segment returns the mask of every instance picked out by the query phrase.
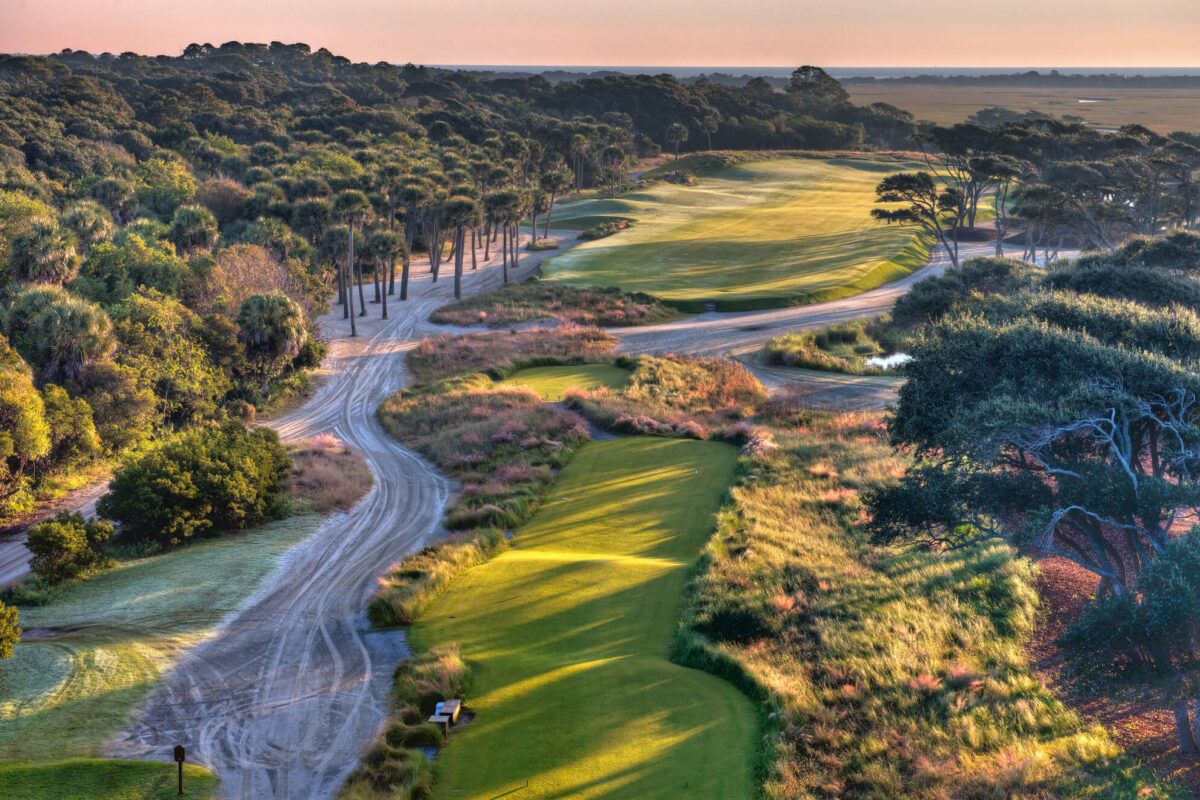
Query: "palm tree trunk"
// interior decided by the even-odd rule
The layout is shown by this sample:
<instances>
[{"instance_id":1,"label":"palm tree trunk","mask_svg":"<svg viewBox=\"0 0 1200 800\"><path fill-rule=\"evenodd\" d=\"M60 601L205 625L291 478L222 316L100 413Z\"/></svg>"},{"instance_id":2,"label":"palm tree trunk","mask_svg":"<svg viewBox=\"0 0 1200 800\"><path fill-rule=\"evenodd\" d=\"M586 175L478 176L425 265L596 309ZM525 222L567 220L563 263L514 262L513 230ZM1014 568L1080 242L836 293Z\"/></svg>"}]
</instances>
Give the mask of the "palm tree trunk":
<instances>
[{"instance_id":1,"label":"palm tree trunk","mask_svg":"<svg viewBox=\"0 0 1200 800\"><path fill-rule=\"evenodd\" d=\"M465 236L465 228L461 226L457 228L456 236L454 282L454 293L455 299L461 299L461 286L463 271L463 266L464 258L463 247Z\"/></svg>"},{"instance_id":2,"label":"palm tree trunk","mask_svg":"<svg viewBox=\"0 0 1200 800\"><path fill-rule=\"evenodd\" d=\"M342 264L337 263L335 258L335 265L337 269L338 304L343 307L344 314L343 319L349 316L346 310L345 290L344 283L344 273Z\"/></svg>"},{"instance_id":3,"label":"palm tree trunk","mask_svg":"<svg viewBox=\"0 0 1200 800\"><path fill-rule=\"evenodd\" d=\"M384 291L381 296L381 317L384 321L388 319L387 297L390 292ZM389 268L394 281L395 267L395 256L393 253L390 259L390 263ZM385 273L385 283L387 277Z\"/></svg>"},{"instance_id":4,"label":"palm tree trunk","mask_svg":"<svg viewBox=\"0 0 1200 800\"><path fill-rule=\"evenodd\" d=\"M348 317L351 325L351 336L356 338L357 334L356 324L354 316L350 311L350 307L352 304L352 298L350 286L350 275L354 258L353 254L354 236L354 226L351 222L348 227L349 228L348 247L348 254L346 262L346 273L345 282L347 295L344 310L345 314L344 319Z\"/></svg>"},{"instance_id":5,"label":"palm tree trunk","mask_svg":"<svg viewBox=\"0 0 1200 800\"><path fill-rule=\"evenodd\" d=\"M477 239L478 227L472 227L471 232L471 265L472 271L477 270Z\"/></svg>"},{"instance_id":6,"label":"palm tree trunk","mask_svg":"<svg viewBox=\"0 0 1200 800\"><path fill-rule=\"evenodd\" d=\"M380 289L379 272L377 263L373 265L372 273L373 275L373 280L374 298L372 302L376 304L380 303L381 292Z\"/></svg>"},{"instance_id":7,"label":"palm tree trunk","mask_svg":"<svg viewBox=\"0 0 1200 800\"><path fill-rule=\"evenodd\" d=\"M508 228L505 224L503 234L502 253L503 284L508 285L508 246L507 242L508 234Z\"/></svg>"},{"instance_id":8,"label":"palm tree trunk","mask_svg":"<svg viewBox=\"0 0 1200 800\"><path fill-rule=\"evenodd\" d=\"M548 209L544 226L544 239L549 239L549 228L551 223L552 215L556 194L551 193L550 198L550 205Z\"/></svg>"},{"instance_id":9,"label":"palm tree trunk","mask_svg":"<svg viewBox=\"0 0 1200 800\"><path fill-rule=\"evenodd\" d=\"M357 285L360 309L359 316L365 316L367 313L365 306L365 297L362 278L361 271L356 269Z\"/></svg>"}]
</instances>

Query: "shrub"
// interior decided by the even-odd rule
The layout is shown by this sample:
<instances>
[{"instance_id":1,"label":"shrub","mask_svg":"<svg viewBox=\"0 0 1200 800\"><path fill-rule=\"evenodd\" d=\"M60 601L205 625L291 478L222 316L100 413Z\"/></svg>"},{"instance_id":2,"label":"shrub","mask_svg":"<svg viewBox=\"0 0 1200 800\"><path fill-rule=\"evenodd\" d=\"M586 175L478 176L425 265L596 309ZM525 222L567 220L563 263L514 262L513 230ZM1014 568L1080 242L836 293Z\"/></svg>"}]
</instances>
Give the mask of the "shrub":
<instances>
[{"instance_id":1,"label":"shrub","mask_svg":"<svg viewBox=\"0 0 1200 800\"><path fill-rule=\"evenodd\" d=\"M82 514L75 512L61 512L53 518L33 526L28 532L27 546L33 555L30 564L31 572L51 585L77 577L105 563L106 558L101 547L112 537L114 526L105 520L86 521Z\"/></svg>"},{"instance_id":2,"label":"shrub","mask_svg":"<svg viewBox=\"0 0 1200 800\"><path fill-rule=\"evenodd\" d=\"M135 540L173 546L205 533L236 530L259 522L278 510L279 493L290 471L290 458L273 431L263 428L248 429L235 420L218 427L200 427L172 437L119 469L110 484L109 491L98 503L98 512L122 523L122 534Z\"/></svg>"},{"instance_id":3,"label":"shrub","mask_svg":"<svg viewBox=\"0 0 1200 800\"><path fill-rule=\"evenodd\" d=\"M603 222L591 228L586 229L579 234L578 238L582 240L596 240L610 236L627 229L631 226L633 220L625 219L616 219Z\"/></svg>"},{"instance_id":4,"label":"shrub","mask_svg":"<svg viewBox=\"0 0 1200 800\"><path fill-rule=\"evenodd\" d=\"M547 251L559 249L559 244L556 239L546 238L534 240L527 244L525 249L532 252Z\"/></svg>"},{"instance_id":5,"label":"shrub","mask_svg":"<svg viewBox=\"0 0 1200 800\"><path fill-rule=\"evenodd\" d=\"M15 646L19 641L22 630L19 625L19 610L0 601L0 659L6 659L12 657Z\"/></svg>"}]
</instances>

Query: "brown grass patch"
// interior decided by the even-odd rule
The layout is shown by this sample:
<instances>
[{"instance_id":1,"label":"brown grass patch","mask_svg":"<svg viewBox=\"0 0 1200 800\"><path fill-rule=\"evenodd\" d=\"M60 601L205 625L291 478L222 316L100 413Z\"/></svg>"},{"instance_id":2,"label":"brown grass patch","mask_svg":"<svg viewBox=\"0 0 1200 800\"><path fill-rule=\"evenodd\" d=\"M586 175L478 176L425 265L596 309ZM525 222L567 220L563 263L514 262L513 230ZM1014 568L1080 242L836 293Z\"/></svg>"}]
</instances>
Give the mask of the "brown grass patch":
<instances>
[{"instance_id":1,"label":"brown grass patch","mask_svg":"<svg viewBox=\"0 0 1200 800\"><path fill-rule=\"evenodd\" d=\"M372 473L359 454L331 434L321 434L302 441L289 448L292 460L292 471L287 483L287 491L307 510L326 512L336 509L346 511L368 492L373 483Z\"/></svg>"}]
</instances>

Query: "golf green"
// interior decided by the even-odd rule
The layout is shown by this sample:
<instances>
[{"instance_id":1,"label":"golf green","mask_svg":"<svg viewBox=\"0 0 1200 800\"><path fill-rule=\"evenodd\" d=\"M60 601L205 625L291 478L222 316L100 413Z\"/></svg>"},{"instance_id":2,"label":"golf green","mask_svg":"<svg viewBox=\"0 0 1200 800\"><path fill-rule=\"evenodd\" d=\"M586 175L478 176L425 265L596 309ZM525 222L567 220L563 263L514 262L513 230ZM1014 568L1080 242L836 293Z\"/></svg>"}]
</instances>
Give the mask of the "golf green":
<instances>
[{"instance_id":1,"label":"golf green","mask_svg":"<svg viewBox=\"0 0 1200 800\"><path fill-rule=\"evenodd\" d=\"M663 183L615 198L587 199L564 203L554 213L555 226L581 230L608 219L627 218L635 222L629 229L606 238L581 244L543 264L546 280L583 285L611 286L648 293L687 310L700 310L707 301L729 310L773 307L845 297L906 275L927 262L930 245L910 229L886 226L871 219L876 184L889 173L919 168L914 162L848 158L779 158L725 168L691 186Z\"/></svg>"},{"instance_id":2,"label":"golf green","mask_svg":"<svg viewBox=\"0 0 1200 800\"><path fill-rule=\"evenodd\" d=\"M585 444L572 459L545 505L516 536L511 550L462 576L410 633L417 649L457 641L472 667L472 688L468 703L478 716L455 733L438 758L435 797L483 800L522 790L518 796L544 798L752 798L756 792L753 771L759 719L748 698L716 676L670 663L667 654L689 573L713 529L713 516L735 472L737 450L723 443L646 437L628 437Z\"/></svg>"},{"instance_id":3,"label":"golf green","mask_svg":"<svg viewBox=\"0 0 1200 800\"><path fill-rule=\"evenodd\" d=\"M610 364L583 364L575 365L532 367L518 370L500 383L525 387L538 393L543 399L553 402L562 401L566 389L575 388L591 390L603 387L617 389L625 386L629 380L629 370Z\"/></svg>"}]
</instances>

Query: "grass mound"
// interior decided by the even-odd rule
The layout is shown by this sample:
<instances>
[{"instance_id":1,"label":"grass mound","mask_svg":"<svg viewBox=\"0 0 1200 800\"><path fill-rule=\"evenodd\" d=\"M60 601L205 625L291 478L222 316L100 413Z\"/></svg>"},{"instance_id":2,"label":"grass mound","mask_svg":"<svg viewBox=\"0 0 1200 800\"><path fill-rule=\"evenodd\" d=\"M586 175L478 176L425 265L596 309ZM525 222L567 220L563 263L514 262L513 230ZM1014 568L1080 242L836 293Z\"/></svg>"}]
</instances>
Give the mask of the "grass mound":
<instances>
[{"instance_id":1,"label":"grass mound","mask_svg":"<svg viewBox=\"0 0 1200 800\"><path fill-rule=\"evenodd\" d=\"M886 319L869 321L862 320L834 325L824 329L783 334L770 340L764 347L764 354L768 363L776 365L850 374L877 374L888 370L866 363L871 356L882 356L896 350L902 338Z\"/></svg>"},{"instance_id":2,"label":"grass mound","mask_svg":"<svg viewBox=\"0 0 1200 800\"><path fill-rule=\"evenodd\" d=\"M636 223L608 238L585 242L543 264L546 281L577 285L608 286L650 294L684 311L701 311L708 302L724 310L746 310L828 300L855 294L900 277L927 263L930 245L910 230L880 225L870 218L877 182L888 173L918 166L910 163L862 158L779 158L718 168L694 187L665 182L615 198L588 198L565 203L555 212L554 223L568 229L581 229L628 218Z\"/></svg>"},{"instance_id":3,"label":"grass mound","mask_svg":"<svg viewBox=\"0 0 1200 800\"><path fill-rule=\"evenodd\" d=\"M491 327L504 327L534 320L552 319L584 326L620 326L652 324L670 319L676 313L652 297L638 293L629 293L610 287L601 288L579 287L541 281L528 281L470 297L435 310L429 317L436 324L471 325L485 325Z\"/></svg>"},{"instance_id":4,"label":"grass mound","mask_svg":"<svg viewBox=\"0 0 1200 800\"><path fill-rule=\"evenodd\" d=\"M614 364L582 364L576 365L533 367L518 370L509 375L500 385L526 388L536 393L545 401L560 402L568 389L593 390L602 388L621 389L630 382L630 371Z\"/></svg>"},{"instance_id":5,"label":"grass mound","mask_svg":"<svg viewBox=\"0 0 1200 800\"><path fill-rule=\"evenodd\" d=\"M540 328L518 331L470 334L461 336L444 335L422 340L407 356L407 364L419 381L426 383L462 373L485 371L501 376L508 371L525 366L552 364L595 362L605 360L616 346L615 338L595 328L563 326L554 329Z\"/></svg>"},{"instance_id":6,"label":"grass mound","mask_svg":"<svg viewBox=\"0 0 1200 800\"><path fill-rule=\"evenodd\" d=\"M887 445L883 425L862 415L814 416L771 406L778 447L762 455L720 517L718 535L711 541L673 652L683 661L728 677L775 709L770 772L763 791L770 800L810 797L871 798L1149 798L1169 796L1134 769L1100 728L1085 725L1033 676L1022 649L1037 607L1029 564L1004 545L991 543L944 554L898 551L871 546L860 530L864 512L858 493L894 479L903 466Z\"/></svg>"},{"instance_id":7,"label":"grass mound","mask_svg":"<svg viewBox=\"0 0 1200 800\"><path fill-rule=\"evenodd\" d=\"M739 363L725 358L701 358L686 356L642 356L618 359L618 364L631 370L623 388L571 388L562 393L567 405L603 427L620 432L675 436L698 439L716 438L743 445L753 434L745 420L766 397L766 391L756 378Z\"/></svg>"},{"instance_id":8,"label":"grass mound","mask_svg":"<svg viewBox=\"0 0 1200 800\"><path fill-rule=\"evenodd\" d=\"M369 468L358 454L330 434L322 434L300 442L288 449L292 460L292 469L287 484L287 489L294 505L302 509L323 513L336 509L344 511L352 507L373 485L373 477Z\"/></svg>"},{"instance_id":9,"label":"grass mound","mask_svg":"<svg viewBox=\"0 0 1200 800\"><path fill-rule=\"evenodd\" d=\"M515 527L531 516L555 473L579 444L588 439L587 427L577 415L546 405L537 393L521 387L495 387L489 377L476 373L425 386L401 391L384 402L378 413L387 431L463 484L449 511L446 523L453 529L484 527Z\"/></svg>"},{"instance_id":10,"label":"grass mound","mask_svg":"<svg viewBox=\"0 0 1200 800\"><path fill-rule=\"evenodd\" d=\"M63 761L0 764L0 797L24 800L174 800L178 798L209 798L215 795L217 782L211 771L196 765L186 764L184 768L184 795L177 794L177 767L174 763L97 759L72 759Z\"/></svg>"},{"instance_id":11,"label":"grass mound","mask_svg":"<svg viewBox=\"0 0 1200 800\"><path fill-rule=\"evenodd\" d=\"M454 641L472 667L474 721L457 732L439 757L434 797L485 799L520 790L530 797L749 798L754 795L753 767L758 724L752 705L735 688L713 676L670 663L666 657L682 593L695 558L712 531L712 516L735 472L736 450L721 443L637 437L587 443L563 470L557 485L539 512L515 537L512 548L462 575L410 632L419 650Z\"/></svg>"}]
</instances>

